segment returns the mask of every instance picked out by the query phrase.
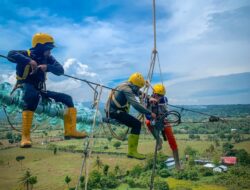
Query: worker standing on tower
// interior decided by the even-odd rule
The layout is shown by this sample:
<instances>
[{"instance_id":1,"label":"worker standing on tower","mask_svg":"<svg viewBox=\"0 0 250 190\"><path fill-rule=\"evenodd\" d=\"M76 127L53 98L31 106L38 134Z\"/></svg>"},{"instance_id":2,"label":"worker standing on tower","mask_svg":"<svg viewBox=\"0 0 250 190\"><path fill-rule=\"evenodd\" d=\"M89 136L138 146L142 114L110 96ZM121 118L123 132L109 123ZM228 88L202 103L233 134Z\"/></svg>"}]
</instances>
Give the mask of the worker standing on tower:
<instances>
[{"instance_id":1,"label":"worker standing on tower","mask_svg":"<svg viewBox=\"0 0 250 190\"><path fill-rule=\"evenodd\" d=\"M17 82L15 88L21 87L24 92L23 100L24 104L22 115L22 135L21 146L22 148L31 147L31 143L30 132L32 124L33 116L39 102L40 97L47 98L52 98L57 102L61 102L67 106L64 116L64 127L65 131L64 133L65 139L76 138L85 138L87 134L76 131L76 118L77 112L74 106L73 102L72 97L66 94L57 92L49 91L46 90L45 79L46 81L46 73L50 72L58 76L64 74L64 70L62 66L51 54L51 50L55 47L53 38L51 35L44 33L37 33L33 36L32 43L32 47L28 50L18 50L20 51L13 50L8 53L8 57L9 61L16 63L16 74Z\"/></svg>"}]
</instances>

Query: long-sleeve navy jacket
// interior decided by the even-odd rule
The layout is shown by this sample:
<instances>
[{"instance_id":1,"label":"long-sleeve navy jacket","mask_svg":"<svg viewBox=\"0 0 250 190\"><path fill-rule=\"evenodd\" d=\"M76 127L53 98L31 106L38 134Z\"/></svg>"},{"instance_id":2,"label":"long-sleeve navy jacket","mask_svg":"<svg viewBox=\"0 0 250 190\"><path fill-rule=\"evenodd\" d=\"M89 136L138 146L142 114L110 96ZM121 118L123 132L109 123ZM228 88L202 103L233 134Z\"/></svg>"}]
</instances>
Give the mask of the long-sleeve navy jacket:
<instances>
[{"instance_id":1,"label":"long-sleeve navy jacket","mask_svg":"<svg viewBox=\"0 0 250 190\"><path fill-rule=\"evenodd\" d=\"M20 51L13 50L8 53L8 60L12 62L17 63L16 66L16 72L17 78L20 83L28 83L32 84L37 88L39 88L40 84L45 82L46 77L44 72L40 70L39 70L34 74L30 75L30 74L32 70L30 64L29 66L29 62L32 60L36 61L38 65L46 64L47 66L47 71L45 72L50 72L56 75L60 75L64 74L64 70L62 66L54 57L50 55L48 58L44 57L42 53L36 52L36 50L32 48L31 48L29 53L25 50L18 50ZM25 75L26 72L26 77Z\"/></svg>"}]
</instances>

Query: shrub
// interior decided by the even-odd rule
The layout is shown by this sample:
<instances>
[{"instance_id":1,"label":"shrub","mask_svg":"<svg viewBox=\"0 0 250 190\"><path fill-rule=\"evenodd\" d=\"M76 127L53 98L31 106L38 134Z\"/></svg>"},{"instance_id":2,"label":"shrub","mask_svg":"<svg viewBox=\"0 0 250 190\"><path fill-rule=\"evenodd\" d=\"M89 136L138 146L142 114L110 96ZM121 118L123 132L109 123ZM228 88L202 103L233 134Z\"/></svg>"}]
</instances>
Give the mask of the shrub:
<instances>
[{"instance_id":1,"label":"shrub","mask_svg":"<svg viewBox=\"0 0 250 190\"><path fill-rule=\"evenodd\" d=\"M167 158L168 157L162 154L160 152L157 156L156 168L159 169L164 169L166 167L165 162L165 161ZM151 170L153 167L153 161L154 159L152 154L148 156L146 162L145 166L144 167L145 172L147 170Z\"/></svg>"},{"instance_id":2,"label":"shrub","mask_svg":"<svg viewBox=\"0 0 250 190\"><path fill-rule=\"evenodd\" d=\"M125 182L126 183L128 184L130 188L147 188L149 184L150 178L148 177L144 177L146 176L138 178L126 177Z\"/></svg>"},{"instance_id":3,"label":"shrub","mask_svg":"<svg viewBox=\"0 0 250 190\"><path fill-rule=\"evenodd\" d=\"M184 151L185 155L196 156L197 152L198 151L194 149L189 146L187 146Z\"/></svg>"},{"instance_id":4,"label":"shrub","mask_svg":"<svg viewBox=\"0 0 250 190\"><path fill-rule=\"evenodd\" d=\"M154 189L157 190L169 190L170 189L168 183L166 181L159 179L161 178L156 178L156 180L154 182Z\"/></svg>"},{"instance_id":5,"label":"shrub","mask_svg":"<svg viewBox=\"0 0 250 190\"><path fill-rule=\"evenodd\" d=\"M101 184L102 189L105 188L116 188L119 184L118 180L116 179L114 175L107 175L109 176L105 176L101 177L100 186Z\"/></svg>"},{"instance_id":6,"label":"shrub","mask_svg":"<svg viewBox=\"0 0 250 190\"><path fill-rule=\"evenodd\" d=\"M108 146L104 146L104 150L106 150L110 148Z\"/></svg>"},{"instance_id":7,"label":"shrub","mask_svg":"<svg viewBox=\"0 0 250 190\"><path fill-rule=\"evenodd\" d=\"M117 141L112 145L116 148L116 149L120 147L121 146L121 142Z\"/></svg>"},{"instance_id":8,"label":"shrub","mask_svg":"<svg viewBox=\"0 0 250 190\"><path fill-rule=\"evenodd\" d=\"M212 170L212 169L207 168L203 167L199 169L199 171L201 174L201 175L206 177L207 176L213 176L214 174Z\"/></svg>"},{"instance_id":9,"label":"shrub","mask_svg":"<svg viewBox=\"0 0 250 190\"><path fill-rule=\"evenodd\" d=\"M135 177L139 177L143 172L143 168L139 165L135 165L137 166L134 166L130 172L130 176Z\"/></svg>"},{"instance_id":10,"label":"shrub","mask_svg":"<svg viewBox=\"0 0 250 190\"><path fill-rule=\"evenodd\" d=\"M173 177L175 177L177 179L188 179L188 172L185 170L181 171L174 171L173 173Z\"/></svg>"},{"instance_id":11,"label":"shrub","mask_svg":"<svg viewBox=\"0 0 250 190\"><path fill-rule=\"evenodd\" d=\"M188 173L188 179L193 180L194 181L199 179L198 172L195 170L190 170Z\"/></svg>"},{"instance_id":12,"label":"shrub","mask_svg":"<svg viewBox=\"0 0 250 190\"><path fill-rule=\"evenodd\" d=\"M103 174L107 176L109 168L109 165L104 165L103 170Z\"/></svg>"},{"instance_id":13,"label":"shrub","mask_svg":"<svg viewBox=\"0 0 250 190\"><path fill-rule=\"evenodd\" d=\"M101 188L100 183L101 179L101 175L98 171L94 170L90 173L88 183L88 188L91 189L97 188Z\"/></svg>"},{"instance_id":14,"label":"shrub","mask_svg":"<svg viewBox=\"0 0 250 190\"><path fill-rule=\"evenodd\" d=\"M167 169L163 169L159 171L159 175L164 178L166 178L172 175L170 173Z\"/></svg>"}]
</instances>

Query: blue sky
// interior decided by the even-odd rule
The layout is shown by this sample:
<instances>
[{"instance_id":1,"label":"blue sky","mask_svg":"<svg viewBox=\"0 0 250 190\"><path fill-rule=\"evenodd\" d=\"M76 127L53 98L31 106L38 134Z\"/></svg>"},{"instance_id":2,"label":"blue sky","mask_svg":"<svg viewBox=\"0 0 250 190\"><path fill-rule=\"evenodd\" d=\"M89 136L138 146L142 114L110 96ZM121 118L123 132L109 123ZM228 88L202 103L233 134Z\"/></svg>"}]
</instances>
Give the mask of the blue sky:
<instances>
[{"instance_id":1,"label":"blue sky","mask_svg":"<svg viewBox=\"0 0 250 190\"><path fill-rule=\"evenodd\" d=\"M89 1L83 0L66 1L52 0L0 0L0 53L4 54L13 49L29 49L32 35L38 32L46 32L54 36L57 46L53 53L57 60L63 64L67 74L77 76L114 87L120 82L127 79L130 74L137 71L141 72L146 76L148 72L153 44L152 13L152 0L146 0L133 1L129 0L124 1L110 0L93 0ZM157 32L157 46L165 86L166 85L169 98L172 104L217 104L250 103L250 85L244 82L244 76L249 76L250 68L250 2L246 0L210 0L206 1L198 0L181 1L177 0L156 0ZM70 93L76 101L91 101L91 91L85 84L63 77L56 77L49 74L48 89ZM15 65L0 58L1 71L0 80L15 83L14 75ZM160 78L158 65L156 65L153 83L160 82ZM107 98L108 91L104 91L102 102Z\"/></svg>"}]
</instances>

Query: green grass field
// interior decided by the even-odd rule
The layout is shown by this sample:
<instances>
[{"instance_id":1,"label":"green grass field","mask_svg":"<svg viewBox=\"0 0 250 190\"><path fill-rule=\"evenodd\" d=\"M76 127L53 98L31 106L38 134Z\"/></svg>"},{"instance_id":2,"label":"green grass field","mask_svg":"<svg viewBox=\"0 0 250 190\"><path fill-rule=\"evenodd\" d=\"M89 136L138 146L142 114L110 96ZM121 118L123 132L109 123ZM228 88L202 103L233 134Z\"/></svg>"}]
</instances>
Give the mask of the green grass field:
<instances>
[{"instance_id":1,"label":"green grass field","mask_svg":"<svg viewBox=\"0 0 250 190\"><path fill-rule=\"evenodd\" d=\"M10 149L2 150L0 152L0 158L1 162L0 169L0 189L8 190L19 189L18 181L25 171L29 168L33 175L37 176L38 182L34 187L34 189L39 190L49 189L58 190L67 189L67 185L63 182L66 175L69 175L72 179L71 183L70 181L71 186L75 186L78 176L80 172L80 168L82 161L81 154L77 153L73 153L59 152L55 156L52 151L48 150L39 149L33 148L28 149L14 148ZM143 164L143 161L139 161L134 159L129 159L123 156L99 155L103 163L111 166L110 170L114 169L115 165L119 165L122 170L127 170L138 164ZM226 188L214 185L207 185L199 183L194 183L190 181L182 180L177 180L172 178L168 178L167 180L171 188L182 187L190 187L194 190L211 190L215 189L222 190L226 189ZM89 164L90 171L98 168L94 168L93 163L96 158L96 154L93 154ZM26 156L22 163L22 165L14 159L20 155ZM117 189L124 190L128 189L128 185L123 184ZM137 188L133 188L133 190L140 190Z\"/></svg>"},{"instance_id":2,"label":"green grass field","mask_svg":"<svg viewBox=\"0 0 250 190\"><path fill-rule=\"evenodd\" d=\"M20 177L24 174L27 169L30 169L31 173L38 177L38 182L33 188L39 190L49 189L58 190L67 189L67 185L63 182L66 175L72 177L71 186L75 186L79 175L82 162L82 154L69 152L58 151L57 155L53 155L53 150L47 150L48 144L44 144L40 143L45 140L40 138L34 140L33 148L27 149L23 149L16 147L3 150L0 150L0 189L9 190L20 189L19 182ZM125 153L122 155L118 155L98 154L103 163L109 165L111 172L117 164L124 171L129 170L138 164L144 164L144 161L141 161L133 159L128 159L125 155L127 151L127 141L123 141L120 148L116 149L113 145L117 140L113 139L109 142L107 138L99 138L94 141L93 151L100 152ZM179 151L182 158L184 155L184 150L188 145L195 149L200 153L201 153L214 142L205 140L205 135L201 135L201 140L188 140L188 135L176 135ZM189 187L195 190L224 190L227 188L220 186L207 184L203 181L194 182L183 180L179 180L172 178L168 178L167 181L171 189L174 189L180 187ZM147 136L142 136L139 143L139 151L146 154L153 153L155 144L155 141ZM66 141L61 141L48 143L55 145L59 148L71 147L74 150L82 151L83 147L83 140L70 140ZM243 148L250 152L250 141L245 141L240 143L234 144L235 148ZM171 151L169 147L168 142L164 142L162 153L171 156ZM96 160L97 154L93 154L89 162L89 170L98 169L94 167L94 161ZM16 157L21 155L26 157L22 162L22 168L20 163L16 161ZM132 189L127 184L123 184L117 189L122 190ZM220 142L219 151L224 142ZM1 148L7 144L5 141L1 147ZM108 150L103 148L108 145Z\"/></svg>"}]
</instances>

